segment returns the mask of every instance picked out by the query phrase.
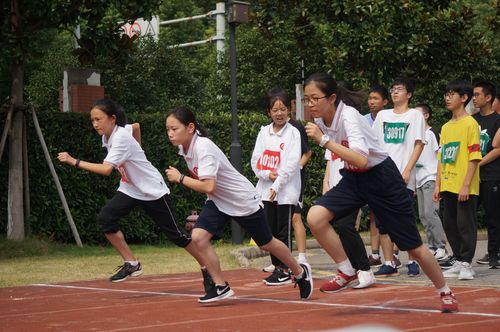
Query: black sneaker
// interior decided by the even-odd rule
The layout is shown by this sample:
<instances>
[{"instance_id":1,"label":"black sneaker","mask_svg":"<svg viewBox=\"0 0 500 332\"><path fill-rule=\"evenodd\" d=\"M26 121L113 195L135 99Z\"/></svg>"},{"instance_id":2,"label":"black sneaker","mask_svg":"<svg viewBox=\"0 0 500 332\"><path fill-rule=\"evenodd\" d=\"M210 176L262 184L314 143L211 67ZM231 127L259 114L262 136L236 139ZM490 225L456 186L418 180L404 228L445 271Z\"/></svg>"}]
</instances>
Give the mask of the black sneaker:
<instances>
[{"instance_id":1,"label":"black sneaker","mask_svg":"<svg viewBox=\"0 0 500 332\"><path fill-rule=\"evenodd\" d=\"M303 272L300 278L301 279L295 278L295 287L299 284L300 295L301 300L306 300L310 298L313 292L313 279L311 273L311 268L309 264L307 263L302 263L299 265L303 268L304 272Z\"/></svg>"},{"instance_id":2,"label":"black sneaker","mask_svg":"<svg viewBox=\"0 0 500 332\"><path fill-rule=\"evenodd\" d=\"M270 276L263 280L264 283L269 286L277 286L287 284L291 284L292 282L291 276L290 273L284 272L283 270L276 268Z\"/></svg>"},{"instance_id":3,"label":"black sneaker","mask_svg":"<svg viewBox=\"0 0 500 332\"><path fill-rule=\"evenodd\" d=\"M484 256L476 261L479 265L480 264L486 265L490 263L489 255L487 252Z\"/></svg>"},{"instance_id":4,"label":"black sneaker","mask_svg":"<svg viewBox=\"0 0 500 332\"><path fill-rule=\"evenodd\" d=\"M493 257L489 259L489 268L492 269L496 269L500 268L500 261L498 259L498 255L497 258Z\"/></svg>"},{"instance_id":5,"label":"black sneaker","mask_svg":"<svg viewBox=\"0 0 500 332\"><path fill-rule=\"evenodd\" d=\"M201 270L203 278L203 284L205 292L206 293L208 293L212 287L213 288L215 285L215 284L212 279L206 268L202 268Z\"/></svg>"},{"instance_id":6,"label":"black sneaker","mask_svg":"<svg viewBox=\"0 0 500 332\"><path fill-rule=\"evenodd\" d=\"M438 263L442 269L448 269L452 267L453 267L457 260L456 259L454 256L450 256L447 260Z\"/></svg>"},{"instance_id":7,"label":"black sneaker","mask_svg":"<svg viewBox=\"0 0 500 332\"><path fill-rule=\"evenodd\" d=\"M226 281L225 285L220 286L218 285L214 285L204 296L199 298L198 301L200 303L208 303L218 301L229 297L233 295L234 295L234 293L229 286L229 285Z\"/></svg>"},{"instance_id":8,"label":"black sneaker","mask_svg":"<svg viewBox=\"0 0 500 332\"><path fill-rule=\"evenodd\" d=\"M127 262L120 266L119 265L116 271L119 271L109 278L111 282L120 282L125 280L130 276L134 277L142 275L143 271L140 262L135 266L134 266Z\"/></svg>"}]
</instances>

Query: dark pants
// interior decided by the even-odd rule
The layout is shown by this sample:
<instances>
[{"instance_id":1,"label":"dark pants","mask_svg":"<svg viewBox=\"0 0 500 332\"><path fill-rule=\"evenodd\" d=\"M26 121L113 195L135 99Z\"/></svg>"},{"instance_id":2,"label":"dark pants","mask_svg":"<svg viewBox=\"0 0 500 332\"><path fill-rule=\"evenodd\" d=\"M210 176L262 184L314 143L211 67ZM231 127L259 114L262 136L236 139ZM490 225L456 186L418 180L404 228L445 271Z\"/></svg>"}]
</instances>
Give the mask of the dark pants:
<instances>
[{"instance_id":1,"label":"dark pants","mask_svg":"<svg viewBox=\"0 0 500 332\"><path fill-rule=\"evenodd\" d=\"M286 204L278 205L277 202L272 202L264 201L264 211L267 220L271 229L273 236L284 243L291 251L291 222L294 209L295 206ZM287 268L278 258L270 254L272 263L273 265L278 267Z\"/></svg>"},{"instance_id":2,"label":"dark pants","mask_svg":"<svg viewBox=\"0 0 500 332\"><path fill-rule=\"evenodd\" d=\"M97 216L97 221L104 233L114 233L118 232L120 219L128 215L133 208L140 206L146 213L167 236L170 240L180 247L186 247L191 242L191 238L187 235L183 227L178 224L171 206L172 204L170 196L166 194L162 197L156 200L148 201L139 200L131 197L121 192L117 192L113 197L101 210Z\"/></svg>"},{"instance_id":3,"label":"dark pants","mask_svg":"<svg viewBox=\"0 0 500 332\"><path fill-rule=\"evenodd\" d=\"M480 183L480 191L479 202L483 207L485 212L484 217L488 232L488 253L490 257L495 257L500 251L500 181L484 181Z\"/></svg>"},{"instance_id":4,"label":"dark pants","mask_svg":"<svg viewBox=\"0 0 500 332\"><path fill-rule=\"evenodd\" d=\"M469 199L464 202L459 202L457 194L449 192L442 192L443 214L443 224L446 235L455 257L460 261L471 263L475 253L477 238L477 215L476 217L478 195L469 195Z\"/></svg>"},{"instance_id":5,"label":"dark pants","mask_svg":"<svg viewBox=\"0 0 500 332\"><path fill-rule=\"evenodd\" d=\"M341 242L348 257L354 269L366 271L370 270L370 265L363 241L358 231L356 230L355 225L359 209L356 211L342 218L335 220L334 225L337 229Z\"/></svg>"}]
</instances>

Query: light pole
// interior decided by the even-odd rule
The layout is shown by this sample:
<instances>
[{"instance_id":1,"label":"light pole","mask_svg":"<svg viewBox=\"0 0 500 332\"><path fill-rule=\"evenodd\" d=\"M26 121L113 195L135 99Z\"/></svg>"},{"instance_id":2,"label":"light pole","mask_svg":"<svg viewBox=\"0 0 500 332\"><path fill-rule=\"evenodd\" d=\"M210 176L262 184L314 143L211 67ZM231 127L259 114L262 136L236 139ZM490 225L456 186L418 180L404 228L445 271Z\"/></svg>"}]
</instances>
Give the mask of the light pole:
<instances>
[{"instance_id":1,"label":"light pole","mask_svg":"<svg viewBox=\"0 0 500 332\"><path fill-rule=\"evenodd\" d=\"M230 72L231 94L231 118L232 140L230 148L230 160L233 166L242 174L241 151L241 146L238 137L237 101L237 90L236 67L236 46L235 42L236 34L236 25L239 23L244 23L248 22L249 3L240 1L228 1L228 19L230 35L229 41L230 55ZM243 230L233 219L231 224L232 238L232 242L236 244L243 244Z\"/></svg>"}]
</instances>

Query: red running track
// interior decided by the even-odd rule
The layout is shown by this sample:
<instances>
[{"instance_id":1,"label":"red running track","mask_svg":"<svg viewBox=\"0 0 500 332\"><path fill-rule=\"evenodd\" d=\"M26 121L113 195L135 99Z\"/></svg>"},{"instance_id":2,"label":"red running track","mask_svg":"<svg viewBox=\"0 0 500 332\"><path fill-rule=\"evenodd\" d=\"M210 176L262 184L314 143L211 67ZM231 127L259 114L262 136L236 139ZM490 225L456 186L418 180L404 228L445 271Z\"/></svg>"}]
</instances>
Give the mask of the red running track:
<instances>
[{"instance_id":1,"label":"red running track","mask_svg":"<svg viewBox=\"0 0 500 332\"><path fill-rule=\"evenodd\" d=\"M135 277L121 283L111 283L106 280L98 280L49 285L43 284L0 289L0 331L167 331L305 331L330 330L360 325L370 325L366 330L372 330L375 325L385 325L381 330L427 331L500 331L500 290L491 288L455 287L454 290L460 303L460 313L444 314L439 312L440 302L434 288L413 285L379 284L364 290L349 289L333 294L322 294L317 287L325 280L315 279L315 290L309 302L299 300L298 288L288 285L276 287L265 286L260 280L268 274L252 269L225 271L225 275L236 295L232 298L211 304L200 305L197 301L202 289L200 273L194 273Z\"/></svg>"}]
</instances>

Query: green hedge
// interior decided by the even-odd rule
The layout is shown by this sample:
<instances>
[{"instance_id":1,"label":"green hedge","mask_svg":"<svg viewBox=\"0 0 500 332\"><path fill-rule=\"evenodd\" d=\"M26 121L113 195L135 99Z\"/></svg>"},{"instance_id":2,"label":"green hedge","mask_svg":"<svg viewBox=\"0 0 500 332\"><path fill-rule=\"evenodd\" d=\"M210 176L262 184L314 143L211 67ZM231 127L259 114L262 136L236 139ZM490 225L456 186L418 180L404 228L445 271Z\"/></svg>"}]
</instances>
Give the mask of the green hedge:
<instances>
[{"instance_id":1,"label":"green hedge","mask_svg":"<svg viewBox=\"0 0 500 332\"><path fill-rule=\"evenodd\" d=\"M101 146L101 139L91 126L88 114L48 112L37 112L38 117L48 149L65 194L67 201L83 242L89 244L105 243L105 240L95 222L95 215L99 210L114 193L118 185L119 176L116 171L108 178L60 164L56 157L58 152L65 151L83 160L101 162L107 153ZM31 217L26 222L32 234L49 237L61 242L74 242L73 238L53 180L47 165L30 116L27 118L28 130L29 178L31 195ZM148 115L128 114L129 122L139 122L141 126L143 147L148 158L162 173L170 165L180 168L183 173L186 169L184 160L178 155L177 150L169 143L165 131L165 114ZM255 140L261 125L268 123L268 118L261 114L243 113L239 115L240 141L242 149L243 172L252 182L256 181L250 166L250 160ZM166 240L151 221L140 209L136 209L130 216L123 220L123 231L131 243L161 243ZM221 114L199 113L198 118L207 130L209 136L228 156L231 140L231 114ZM178 219L182 222L192 209L199 211L205 197L182 186L169 183ZM312 199L320 194L323 168L322 153L318 150L314 155L309 174L307 195L305 199L306 205L310 205ZM0 169L0 190L6 194L8 183L8 143ZM7 222L7 195L2 195L0 213L0 232L5 234ZM230 239L230 227L226 228L225 237ZM5 120L3 117L0 124L2 128Z\"/></svg>"},{"instance_id":2,"label":"green hedge","mask_svg":"<svg viewBox=\"0 0 500 332\"><path fill-rule=\"evenodd\" d=\"M67 201L83 242L87 244L106 243L95 221L96 214L105 203L114 194L119 182L119 176L116 171L108 178L60 164L56 157L58 152L65 151L83 160L101 162L107 153L101 146L101 138L92 128L88 114L48 112L38 112L38 117L48 149L65 194ZM73 237L34 128L31 116L27 118L28 130L29 177L31 206L31 217L24 222L32 235L49 237L62 242L74 242ZM128 114L129 122L137 122L141 123L142 145L149 160L164 174L164 170L170 165L178 168L183 172L187 171L185 162L169 142L165 132L165 114ZM256 179L251 169L250 161L254 143L261 126L268 123L269 119L261 113L240 113L239 118L239 130L242 153L243 174L255 183ZM122 228L130 243L164 243L165 238L151 221L139 208L122 221ZM198 117L207 130L209 136L228 156L231 142L231 117L229 113L221 114L203 113L199 112ZM324 151L313 143L313 155L307 167L306 189L304 198L305 212L321 193L325 163L323 157ZM169 183L178 219L182 224L191 210L200 210L205 197L177 184ZM0 167L0 191L7 193L8 179L8 143ZM3 194L0 199L0 232L6 234L7 220L7 195ZM224 235L225 239L230 239L230 228L228 224ZM367 230L366 220L362 220L362 230ZM1 118L0 123L2 129L5 119Z\"/></svg>"}]
</instances>

